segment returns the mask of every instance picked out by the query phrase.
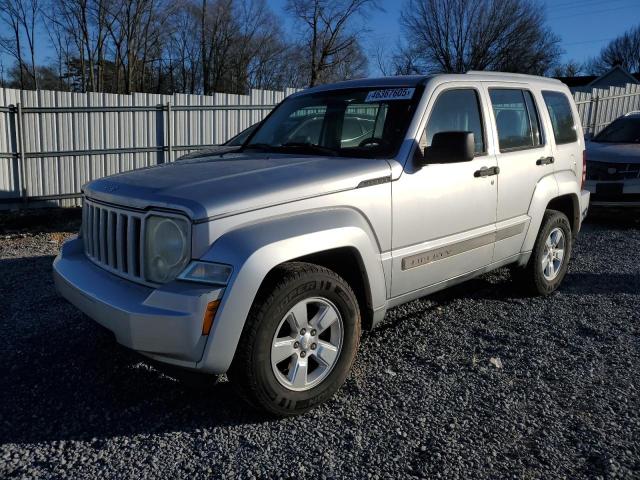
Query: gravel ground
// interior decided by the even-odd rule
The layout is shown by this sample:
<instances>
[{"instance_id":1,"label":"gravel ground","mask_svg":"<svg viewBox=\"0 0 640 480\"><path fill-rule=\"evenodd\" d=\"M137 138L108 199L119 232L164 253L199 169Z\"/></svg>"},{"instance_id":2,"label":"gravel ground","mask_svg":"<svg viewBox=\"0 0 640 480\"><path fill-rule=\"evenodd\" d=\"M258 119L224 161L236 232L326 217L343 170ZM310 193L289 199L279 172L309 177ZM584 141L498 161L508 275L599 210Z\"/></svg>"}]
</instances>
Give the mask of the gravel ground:
<instances>
[{"instance_id":1,"label":"gravel ground","mask_svg":"<svg viewBox=\"0 0 640 480\"><path fill-rule=\"evenodd\" d=\"M501 270L424 299L391 310L380 329L364 334L353 374L333 400L302 417L276 421L245 408L225 380L209 389L193 390L149 367L139 356L117 345L112 336L55 295L51 278L51 263L66 232L0 234L0 332L2 357L0 383L0 478L376 478L640 478L640 237L639 223L602 222L587 224L577 244L570 271L560 291L549 298L523 298L511 284L508 270ZM62 230L76 228L73 221Z\"/></svg>"}]
</instances>

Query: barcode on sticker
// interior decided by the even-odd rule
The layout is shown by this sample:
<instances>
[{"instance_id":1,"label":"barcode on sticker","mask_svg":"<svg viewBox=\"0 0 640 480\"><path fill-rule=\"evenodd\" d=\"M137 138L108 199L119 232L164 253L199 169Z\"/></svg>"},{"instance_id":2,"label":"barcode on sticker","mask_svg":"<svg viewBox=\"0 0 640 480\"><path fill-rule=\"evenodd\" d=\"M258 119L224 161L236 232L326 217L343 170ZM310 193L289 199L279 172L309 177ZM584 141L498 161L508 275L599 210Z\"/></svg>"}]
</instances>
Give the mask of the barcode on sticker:
<instances>
[{"instance_id":1,"label":"barcode on sticker","mask_svg":"<svg viewBox=\"0 0 640 480\"><path fill-rule=\"evenodd\" d=\"M413 88L396 88L394 89L389 89L370 91L367 96L365 100L366 103L371 102L393 100L404 100L411 99L414 93L415 89Z\"/></svg>"}]
</instances>

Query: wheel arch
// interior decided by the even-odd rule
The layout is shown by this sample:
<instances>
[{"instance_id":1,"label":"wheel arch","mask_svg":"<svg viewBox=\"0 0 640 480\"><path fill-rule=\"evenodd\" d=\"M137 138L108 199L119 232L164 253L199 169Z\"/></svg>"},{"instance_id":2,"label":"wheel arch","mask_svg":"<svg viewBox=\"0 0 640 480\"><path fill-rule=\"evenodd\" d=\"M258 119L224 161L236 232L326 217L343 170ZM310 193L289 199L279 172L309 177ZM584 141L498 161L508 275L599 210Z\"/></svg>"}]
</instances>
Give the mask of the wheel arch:
<instances>
[{"instance_id":1,"label":"wheel arch","mask_svg":"<svg viewBox=\"0 0 640 480\"><path fill-rule=\"evenodd\" d=\"M350 285L357 297L362 318L362 325L364 329L371 329L373 326L373 308L371 290L369 279L361 254L357 249L351 246L345 246L313 253L296 258L291 261L295 261L311 263L322 266L331 270L339 275Z\"/></svg>"},{"instance_id":2,"label":"wheel arch","mask_svg":"<svg viewBox=\"0 0 640 480\"><path fill-rule=\"evenodd\" d=\"M579 229L580 223L580 213L579 200L577 194L568 193L554 198L548 203L546 209L550 209L559 211L567 216L571 227L572 233L574 237Z\"/></svg>"},{"instance_id":3,"label":"wheel arch","mask_svg":"<svg viewBox=\"0 0 640 480\"><path fill-rule=\"evenodd\" d=\"M542 177L536 186L529 208L528 214L531 220L521 251L528 252L532 250L546 210L551 209L558 210L566 214L569 219L575 238L581 226L580 219L581 214L579 200L580 185L573 172L569 171L562 171Z\"/></svg>"},{"instance_id":4,"label":"wheel arch","mask_svg":"<svg viewBox=\"0 0 640 480\"><path fill-rule=\"evenodd\" d=\"M369 223L359 211L346 207L306 212L270 219L240 227L224 234L214 243L201 259L233 265L233 272L218 311L201 360L197 368L213 373L224 373L230 365L250 308L268 274L281 264L292 261L305 261L322 265L357 282L354 290L362 301L356 288L364 289L364 302L367 307L363 313L366 319L368 309L379 309L386 304L386 284L380 254L380 247ZM359 274L349 271L348 265L357 266Z\"/></svg>"}]
</instances>

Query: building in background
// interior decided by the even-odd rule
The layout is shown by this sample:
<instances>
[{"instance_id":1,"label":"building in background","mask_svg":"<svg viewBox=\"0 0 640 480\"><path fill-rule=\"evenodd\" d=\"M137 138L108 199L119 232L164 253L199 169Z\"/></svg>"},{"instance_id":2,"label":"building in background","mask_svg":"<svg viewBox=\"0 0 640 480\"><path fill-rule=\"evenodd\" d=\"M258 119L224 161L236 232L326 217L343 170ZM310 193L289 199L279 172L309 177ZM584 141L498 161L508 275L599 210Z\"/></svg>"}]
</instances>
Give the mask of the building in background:
<instances>
[{"instance_id":1,"label":"building in background","mask_svg":"<svg viewBox=\"0 0 640 480\"><path fill-rule=\"evenodd\" d=\"M615 66L607 72L599 76L593 75L565 77L556 77L561 81L567 85L573 91L588 91L595 88L603 89L607 89L611 87L624 87L628 84L640 84L640 72L632 74L620 66Z\"/></svg>"}]
</instances>

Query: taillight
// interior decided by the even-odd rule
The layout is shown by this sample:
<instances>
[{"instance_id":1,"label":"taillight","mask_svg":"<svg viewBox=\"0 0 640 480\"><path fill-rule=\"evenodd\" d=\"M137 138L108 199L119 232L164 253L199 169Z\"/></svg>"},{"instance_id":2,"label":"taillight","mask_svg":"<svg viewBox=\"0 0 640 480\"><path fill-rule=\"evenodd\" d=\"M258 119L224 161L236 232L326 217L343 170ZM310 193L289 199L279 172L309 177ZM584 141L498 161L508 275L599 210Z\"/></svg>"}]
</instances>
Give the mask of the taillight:
<instances>
[{"instance_id":1,"label":"taillight","mask_svg":"<svg viewBox=\"0 0 640 480\"><path fill-rule=\"evenodd\" d=\"M587 151L583 149L582 175L581 188L582 189L584 189L585 184L586 180L587 170Z\"/></svg>"}]
</instances>

